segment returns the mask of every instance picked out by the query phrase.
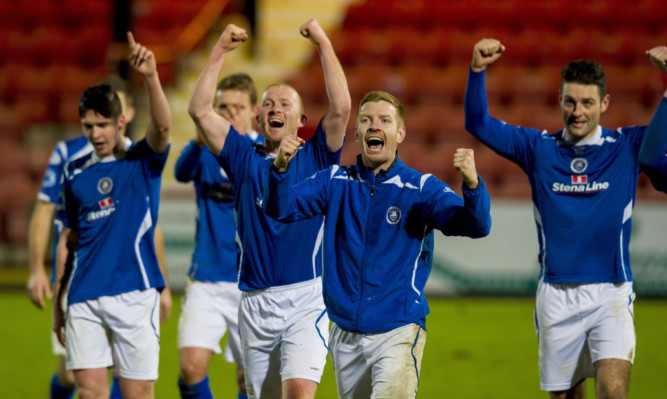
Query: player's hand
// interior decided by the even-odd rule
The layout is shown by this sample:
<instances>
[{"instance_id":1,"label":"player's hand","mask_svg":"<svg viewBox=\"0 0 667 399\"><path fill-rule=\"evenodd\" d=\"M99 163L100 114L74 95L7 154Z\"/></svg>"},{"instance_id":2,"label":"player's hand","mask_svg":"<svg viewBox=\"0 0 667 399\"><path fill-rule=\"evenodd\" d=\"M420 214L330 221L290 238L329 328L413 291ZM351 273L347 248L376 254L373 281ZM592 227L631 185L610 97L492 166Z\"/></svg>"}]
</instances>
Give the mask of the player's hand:
<instances>
[{"instance_id":1,"label":"player's hand","mask_svg":"<svg viewBox=\"0 0 667 399\"><path fill-rule=\"evenodd\" d=\"M246 134L244 125L244 121L241 115L241 110L240 106L233 104L219 111L220 115L230 122L236 131L241 134Z\"/></svg>"},{"instance_id":2,"label":"player's hand","mask_svg":"<svg viewBox=\"0 0 667 399\"><path fill-rule=\"evenodd\" d=\"M499 58L505 50L505 46L495 39L489 39L485 38L476 43L473 50L473 55L471 63L471 69L475 72L480 72Z\"/></svg>"},{"instance_id":3,"label":"player's hand","mask_svg":"<svg viewBox=\"0 0 667 399\"><path fill-rule=\"evenodd\" d=\"M458 170L459 170L466 185L471 189L476 189L479 185L479 181L475 166L474 156L474 152L472 149L458 148L455 153L453 159L453 166Z\"/></svg>"},{"instance_id":4,"label":"player's hand","mask_svg":"<svg viewBox=\"0 0 667 399\"><path fill-rule=\"evenodd\" d=\"M44 296L51 300L52 296L51 285L48 276L43 272L37 272L35 273L31 273L29 279L27 283L27 290L29 294L30 298L33 304L40 309L44 309L45 305L44 300Z\"/></svg>"},{"instance_id":5,"label":"player's hand","mask_svg":"<svg viewBox=\"0 0 667 399\"><path fill-rule=\"evenodd\" d=\"M143 76L147 76L155 74L157 70L157 67L155 57L152 51L148 49L144 46L136 42L131 32L127 32L127 36L129 47L131 51L129 58L129 63L137 72Z\"/></svg>"},{"instance_id":6,"label":"player's hand","mask_svg":"<svg viewBox=\"0 0 667 399\"><path fill-rule=\"evenodd\" d=\"M648 50L645 53L656 67L662 71L667 73L667 46L658 46Z\"/></svg>"},{"instance_id":7,"label":"player's hand","mask_svg":"<svg viewBox=\"0 0 667 399\"><path fill-rule=\"evenodd\" d=\"M245 29L239 27L233 24L229 24L225 29L221 35L218 41L217 45L221 47L226 52L231 51L235 49L248 39L248 36Z\"/></svg>"},{"instance_id":8,"label":"player's hand","mask_svg":"<svg viewBox=\"0 0 667 399\"><path fill-rule=\"evenodd\" d=\"M282 138L279 151L273 163L275 168L282 172L286 171L290 161L295 156L299 149L301 145L305 144L305 140L297 136L288 135Z\"/></svg>"},{"instance_id":9,"label":"player's hand","mask_svg":"<svg viewBox=\"0 0 667 399\"><path fill-rule=\"evenodd\" d=\"M162 324L166 322L170 316L172 307L172 298L170 289L166 286L160 294L160 323Z\"/></svg>"},{"instance_id":10,"label":"player's hand","mask_svg":"<svg viewBox=\"0 0 667 399\"><path fill-rule=\"evenodd\" d=\"M61 301L55 300L52 304L53 308L52 327L53 332L55 333L58 340L65 347L65 325L64 312Z\"/></svg>"},{"instance_id":11,"label":"player's hand","mask_svg":"<svg viewBox=\"0 0 667 399\"><path fill-rule=\"evenodd\" d=\"M319 24L315 19L311 19L300 27L300 32L302 36L309 39L313 44L318 45L323 42L329 40L326 34Z\"/></svg>"}]
</instances>

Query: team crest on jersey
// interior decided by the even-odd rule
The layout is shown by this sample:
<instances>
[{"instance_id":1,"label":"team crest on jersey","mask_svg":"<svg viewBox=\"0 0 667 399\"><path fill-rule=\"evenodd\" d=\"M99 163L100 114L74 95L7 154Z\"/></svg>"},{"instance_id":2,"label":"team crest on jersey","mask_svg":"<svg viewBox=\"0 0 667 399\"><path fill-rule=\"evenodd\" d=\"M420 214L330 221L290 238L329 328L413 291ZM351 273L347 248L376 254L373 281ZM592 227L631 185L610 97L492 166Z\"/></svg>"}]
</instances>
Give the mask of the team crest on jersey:
<instances>
[{"instance_id":1,"label":"team crest on jersey","mask_svg":"<svg viewBox=\"0 0 667 399\"><path fill-rule=\"evenodd\" d=\"M582 158L576 158L571 161L570 167L571 169L574 173L582 173L587 169L588 165L588 163L586 159Z\"/></svg>"},{"instance_id":2,"label":"team crest on jersey","mask_svg":"<svg viewBox=\"0 0 667 399\"><path fill-rule=\"evenodd\" d=\"M400 221L401 217L401 209L396 206L392 206L388 208L386 215L386 219L388 223L394 225L398 223Z\"/></svg>"},{"instance_id":3,"label":"team crest on jersey","mask_svg":"<svg viewBox=\"0 0 667 399\"><path fill-rule=\"evenodd\" d=\"M97 187L99 192L104 195L110 193L113 187L113 181L109 178L108 177L104 177L98 181L98 183Z\"/></svg>"}]
</instances>

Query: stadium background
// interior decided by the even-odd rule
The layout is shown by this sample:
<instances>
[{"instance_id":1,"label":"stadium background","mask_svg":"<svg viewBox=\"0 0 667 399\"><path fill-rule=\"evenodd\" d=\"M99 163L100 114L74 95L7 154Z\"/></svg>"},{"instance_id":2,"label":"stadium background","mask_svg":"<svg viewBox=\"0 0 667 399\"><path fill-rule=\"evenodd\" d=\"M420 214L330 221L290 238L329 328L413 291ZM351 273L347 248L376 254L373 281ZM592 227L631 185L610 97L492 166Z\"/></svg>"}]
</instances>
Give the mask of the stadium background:
<instances>
[{"instance_id":1,"label":"stadium background","mask_svg":"<svg viewBox=\"0 0 667 399\"><path fill-rule=\"evenodd\" d=\"M538 270L537 247L528 180L519 168L496 155L464 131L462 102L473 43L484 37L498 37L507 47L507 53L489 69L487 84L491 114L514 124L558 130L562 125L557 100L560 68L572 59L589 58L601 63L607 71L611 106L600 122L607 127L648 123L667 82L643 55L645 50L667 42L667 2L656 0L439 1L435 0L261 0L253 1L227 0L136 0L132 1L90 0L0 0L0 266L1 307L10 325L20 326L26 311L34 316L23 291L27 275L27 224L50 153L56 141L80 134L76 104L82 89L115 72L126 73L120 62L125 56L124 33L129 26L138 40L155 51L162 80L173 111L173 143L164 177L160 218L166 238L168 270L176 292L183 287L193 242L195 208L192 186L175 183L172 166L184 145L192 138L195 130L186 110L194 83L219 33L229 21L253 30L250 41L228 57L223 73L244 71L253 76L260 90L272 81L289 81L303 95L309 120L301 135L310 136L327 107L321 68L312 45L298 34L299 25L315 17L329 34L345 70L355 107L364 93L375 88L391 92L405 104L408 136L400 148L400 157L411 167L434 174L459 191L460 181L449 160L456 147L474 147L479 171L490 187L494 225L490 236L477 241L439 237L428 292L431 298L442 297L453 313L464 296L486 297L476 305L492 307L497 297L513 296L529 310L519 320L508 319L494 328L521 329L530 362L528 374L535 380L536 353L530 311ZM633 220L632 263L638 296L655 298L650 303L657 315L667 313L667 250L664 227L667 223L667 196L653 190L644 175L639 182ZM136 87L138 118L133 122L131 135L139 136L147 122L142 87ZM355 112L350 120L342 163L352 163L358 148L352 138ZM638 320L652 331L665 331L664 316ZM441 324L450 332L445 316L434 312L428 319L432 330ZM32 333L30 342L38 339L46 354L49 344L44 334ZM662 348L656 367L667 368L667 355ZM433 330L426 353L434 349ZM664 388L666 383L658 379L651 383ZM15 297L25 299L9 307ZM48 327L47 316L38 322ZM644 361L638 348L638 363Z\"/></svg>"}]
</instances>

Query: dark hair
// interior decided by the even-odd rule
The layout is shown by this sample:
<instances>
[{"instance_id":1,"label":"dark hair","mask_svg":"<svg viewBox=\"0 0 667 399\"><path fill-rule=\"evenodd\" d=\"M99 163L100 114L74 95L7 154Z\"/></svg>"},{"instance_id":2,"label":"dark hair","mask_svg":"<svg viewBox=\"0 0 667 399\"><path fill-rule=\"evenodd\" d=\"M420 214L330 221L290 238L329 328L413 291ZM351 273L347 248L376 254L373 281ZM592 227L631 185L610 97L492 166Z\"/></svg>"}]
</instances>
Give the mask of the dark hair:
<instances>
[{"instance_id":1,"label":"dark hair","mask_svg":"<svg viewBox=\"0 0 667 399\"><path fill-rule=\"evenodd\" d=\"M103 116L115 120L121 115L122 111L120 101L115 91L110 85L104 84L98 84L89 87L81 94L79 105L79 114L82 119L89 110L91 110Z\"/></svg>"},{"instance_id":2,"label":"dark hair","mask_svg":"<svg viewBox=\"0 0 667 399\"><path fill-rule=\"evenodd\" d=\"M371 91L364 96L359 104L358 111L357 121L358 121L361 109L364 104L368 102L377 102L384 101L389 103L396 108L397 112L397 121L399 127L405 124L405 112L403 107L399 100L395 97L389 93L382 91Z\"/></svg>"},{"instance_id":3,"label":"dark hair","mask_svg":"<svg viewBox=\"0 0 667 399\"><path fill-rule=\"evenodd\" d=\"M217 87L217 91L236 90L248 93L250 99L251 105L257 105L258 97L257 93L256 88L252 79L248 74L244 73L236 73L228 76L221 80Z\"/></svg>"},{"instance_id":4,"label":"dark hair","mask_svg":"<svg viewBox=\"0 0 667 399\"><path fill-rule=\"evenodd\" d=\"M606 75L602 67L596 62L589 60L577 60L572 62L571 62L561 70L561 91L565 83L575 83L587 85L595 85L599 88L600 100L607 94L606 81Z\"/></svg>"}]
</instances>

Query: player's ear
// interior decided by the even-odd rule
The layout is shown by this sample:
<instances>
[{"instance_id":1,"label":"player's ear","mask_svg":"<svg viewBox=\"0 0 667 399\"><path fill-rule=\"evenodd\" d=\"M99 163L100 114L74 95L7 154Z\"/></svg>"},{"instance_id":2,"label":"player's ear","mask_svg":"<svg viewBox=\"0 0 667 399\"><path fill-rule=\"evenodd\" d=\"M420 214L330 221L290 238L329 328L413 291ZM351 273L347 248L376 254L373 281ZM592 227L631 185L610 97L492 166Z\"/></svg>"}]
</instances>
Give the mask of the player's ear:
<instances>
[{"instance_id":1,"label":"player's ear","mask_svg":"<svg viewBox=\"0 0 667 399\"><path fill-rule=\"evenodd\" d=\"M603 113L606 111L610 103L610 95L608 94L607 93L603 99L602 99L601 103L601 107L600 112Z\"/></svg>"},{"instance_id":2,"label":"player's ear","mask_svg":"<svg viewBox=\"0 0 667 399\"><path fill-rule=\"evenodd\" d=\"M305 114L301 114L299 121L299 127L301 127L305 126L306 123L308 118L307 119L307 115L304 113Z\"/></svg>"},{"instance_id":3,"label":"player's ear","mask_svg":"<svg viewBox=\"0 0 667 399\"><path fill-rule=\"evenodd\" d=\"M397 143L401 143L404 141L406 134L406 126L404 125L398 130L397 135Z\"/></svg>"}]
</instances>

